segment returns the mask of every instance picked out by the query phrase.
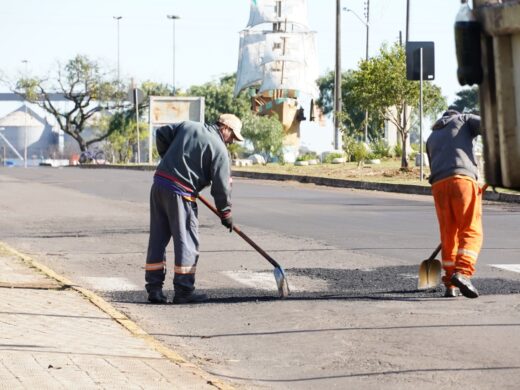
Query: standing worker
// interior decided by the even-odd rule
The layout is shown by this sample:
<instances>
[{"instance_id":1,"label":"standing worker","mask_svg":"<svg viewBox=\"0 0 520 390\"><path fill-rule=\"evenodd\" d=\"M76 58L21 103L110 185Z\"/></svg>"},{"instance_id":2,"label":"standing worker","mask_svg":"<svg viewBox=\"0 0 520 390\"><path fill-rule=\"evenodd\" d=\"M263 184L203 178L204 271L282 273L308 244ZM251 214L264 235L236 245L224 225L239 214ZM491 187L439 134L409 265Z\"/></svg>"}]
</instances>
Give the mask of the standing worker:
<instances>
[{"instance_id":1,"label":"standing worker","mask_svg":"<svg viewBox=\"0 0 520 390\"><path fill-rule=\"evenodd\" d=\"M148 301L152 303L166 303L167 299L162 290L166 272L166 261L165 252L170 239L173 238L175 264L173 281L174 289L173 303L177 304L203 302L208 297L204 294L194 293L195 276L199 253L198 213L196 199L198 193L204 188L211 184L211 193L221 217L222 224L231 232L233 228L230 197L231 193L230 166L226 144L244 140L240 132L242 124L239 118L232 114L222 114L216 123L211 125L188 121L177 123L159 128L156 134L156 144L161 160L156 170L150 196L150 232L145 271L146 289L148 293Z\"/></svg>"},{"instance_id":2,"label":"standing worker","mask_svg":"<svg viewBox=\"0 0 520 390\"><path fill-rule=\"evenodd\" d=\"M429 181L432 185L432 191L439 223L442 248L442 264L445 274L442 279L446 288L445 297L456 297L460 293L469 298L478 298L478 292L471 282L471 278L475 271L475 266L483 239L481 213L482 215L481 190L478 183L478 171L476 159L473 150L473 142L480 133L480 117L472 114L462 114L450 107L434 124L426 146L430 163L431 173Z\"/></svg>"}]
</instances>

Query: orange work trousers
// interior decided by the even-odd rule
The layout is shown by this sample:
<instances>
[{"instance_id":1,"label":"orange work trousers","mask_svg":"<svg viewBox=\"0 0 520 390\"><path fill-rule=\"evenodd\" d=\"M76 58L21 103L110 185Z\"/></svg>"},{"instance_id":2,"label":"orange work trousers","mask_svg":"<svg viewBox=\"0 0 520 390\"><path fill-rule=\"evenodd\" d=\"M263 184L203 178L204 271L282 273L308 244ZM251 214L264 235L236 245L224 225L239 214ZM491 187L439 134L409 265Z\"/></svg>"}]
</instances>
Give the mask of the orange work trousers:
<instances>
[{"instance_id":1,"label":"orange work trousers","mask_svg":"<svg viewBox=\"0 0 520 390\"><path fill-rule=\"evenodd\" d=\"M442 263L444 271L443 281L447 288L451 286L451 277L454 273L458 272L470 277L475 273L475 265L483 242L481 190L477 182L468 177L462 176L454 176L442 180L433 184L432 189L439 224L442 247Z\"/></svg>"}]
</instances>

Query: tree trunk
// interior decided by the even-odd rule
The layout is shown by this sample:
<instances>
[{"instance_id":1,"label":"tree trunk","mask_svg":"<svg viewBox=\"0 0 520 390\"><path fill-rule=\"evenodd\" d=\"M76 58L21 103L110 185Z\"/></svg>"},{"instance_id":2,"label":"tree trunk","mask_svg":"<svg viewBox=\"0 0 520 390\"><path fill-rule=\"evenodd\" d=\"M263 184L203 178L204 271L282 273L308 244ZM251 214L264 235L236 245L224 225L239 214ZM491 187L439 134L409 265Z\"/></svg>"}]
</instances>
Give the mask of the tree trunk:
<instances>
[{"instance_id":1,"label":"tree trunk","mask_svg":"<svg viewBox=\"0 0 520 390\"><path fill-rule=\"evenodd\" d=\"M402 148L401 165L401 170L408 169L407 150L407 146L408 132L403 132L401 133L402 143Z\"/></svg>"},{"instance_id":2,"label":"tree trunk","mask_svg":"<svg viewBox=\"0 0 520 390\"><path fill-rule=\"evenodd\" d=\"M80 148L80 151L83 152L87 150L88 148L88 147L84 139L80 137L81 138L76 138L77 141Z\"/></svg>"}]
</instances>

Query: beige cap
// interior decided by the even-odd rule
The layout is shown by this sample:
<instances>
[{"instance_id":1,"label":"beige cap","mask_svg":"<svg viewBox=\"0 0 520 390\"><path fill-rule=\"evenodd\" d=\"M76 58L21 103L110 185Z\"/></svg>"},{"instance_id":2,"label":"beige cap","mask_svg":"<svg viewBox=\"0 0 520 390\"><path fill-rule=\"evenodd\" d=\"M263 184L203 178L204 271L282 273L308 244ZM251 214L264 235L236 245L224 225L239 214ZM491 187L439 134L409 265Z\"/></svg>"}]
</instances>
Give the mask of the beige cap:
<instances>
[{"instance_id":1,"label":"beige cap","mask_svg":"<svg viewBox=\"0 0 520 390\"><path fill-rule=\"evenodd\" d=\"M226 113L227 114L222 114L219 116L218 123L224 124L232 130L235 137L238 141L243 141L244 139L242 135L241 134L242 123L240 119L236 116L232 114Z\"/></svg>"}]
</instances>

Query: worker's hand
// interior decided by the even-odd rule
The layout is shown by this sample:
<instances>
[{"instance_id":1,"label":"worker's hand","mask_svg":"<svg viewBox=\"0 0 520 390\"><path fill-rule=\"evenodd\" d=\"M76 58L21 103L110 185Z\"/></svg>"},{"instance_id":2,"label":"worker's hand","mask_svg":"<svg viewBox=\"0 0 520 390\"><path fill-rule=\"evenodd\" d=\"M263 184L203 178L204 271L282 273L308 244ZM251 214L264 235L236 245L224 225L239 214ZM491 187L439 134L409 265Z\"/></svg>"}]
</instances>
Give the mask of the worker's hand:
<instances>
[{"instance_id":1,"label":"worker's hand","mask_svg":"<svg viewBox=\"0 0 520 390\"><path fill-rule=\"evenodd\" d=\"M228 230L229 228L229 232L232 232L233 228L233 220L230 214L229 216L225 218L221 218L221 222L223 226L225 226Z\"/></svg>"}]
</instances>

